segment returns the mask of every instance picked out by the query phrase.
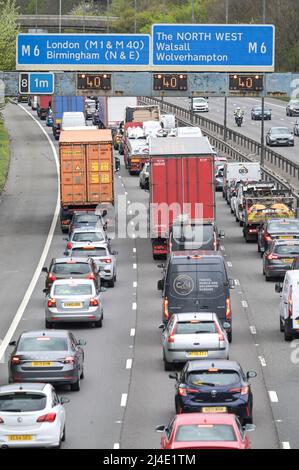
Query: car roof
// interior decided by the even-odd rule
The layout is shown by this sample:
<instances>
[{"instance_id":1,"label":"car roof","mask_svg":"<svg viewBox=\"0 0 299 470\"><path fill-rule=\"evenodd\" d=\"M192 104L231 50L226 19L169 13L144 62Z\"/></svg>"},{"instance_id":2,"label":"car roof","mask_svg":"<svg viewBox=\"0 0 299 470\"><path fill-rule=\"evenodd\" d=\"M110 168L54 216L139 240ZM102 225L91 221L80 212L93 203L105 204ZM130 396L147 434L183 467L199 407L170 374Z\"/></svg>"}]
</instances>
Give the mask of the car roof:
<instances>
[{"instance_id":1,"label":"car roof","mask_svg":"<svg viewBox=\"0 0 299 470\"><path fill-rule=\"evenodd\" d=\"M67 285L71 284L76 285L81 285L83 284L90 285L94 286L94 280L90 279L81 279L75 278L77 279L71 278L67 278L69 279L62 279L56 280L53 282L53 286L60 285Z\"/></svg>"},{"instance_id":2,"label":"car roof","mask_svg":"<svg viewBox=\"0 0 299 470\"><path fill-rule=\"evenodd\" d=\"M172 258L179 259L187 258L188 259L200 259L207 258L212 261L218 262L220 259L223 260L223 256L221 252L217 251L203 250L186 250L184 251L173 251L171 255Z\"/></svg>"},{"instance_id":3,"label":"car roof","mask_svg":"<svg viewBox=\"0 0 299 470\"><path fill-rule=\"evenodd\" d=\"M90 261L89 257L66 257L62 258L53 258L51 264L61 264L66 263L64 264L81 263L90 263Z\"/></svg>"},{"instance_id":4,"label":"car roof","mask_svg":"<svg viewBox=\"0 0 299 470\"><path fill-rule=\"evenodd\" d=\"M72 234L76 232L77 233L91 233L104 232L104 231L103 227L91 226L86 226L86 225L81 227L77 227L73 229L72 230Z\"/></svg>"},{"instance_id":5,"label":"car roof","mask_svg":"<svg viewBox=\"0 0 299 470\"><path fill-rule=\"evenodd\" d=\"M274 222L290 222L288 221L292 222L295 221L299 222L299 219L295 218L271 218L266 221L268 224Z\"/></svg>"},{"instance_id":6,"label":"car roof","mask_svg":"<svg viewBox=\"0 0 299 470\"><path fill-rule=\"evenodd\" d=\"M205 313L189 312L186 313L178 314L173 314L173 316L176 320L180 322L182 321L195 320L193 319L205 321L209 320L213 320L217 317L216 313L203 312Z\"/></svg>"},{"instance_id":7,"label":"car roof","mask_svg":"<svg viewBox=\"0 0 299 470\"><path fill-rule=\"evenodd\" d=\"M33 331L26 331L22 333L21 333L20 337L24 338L29 337L43 337L41 336L50 337L68 337L70 333L70 331L66 330L37 330Z\"/></svg>"},{"instance_id":8,"label":"car roof","mask_svg":"<svg viewBox=\"0 0 299 470\"><path fill-rule=\"evenodd\" d=\"M274 240L273 241L273 245L283 245L291 243L292 244L299 245L299 240L297 239L276 239Z\"/></svg>"},{"instance_id":9,"label":"car roof","mask_svg":"<svg viewBox=\"0 0 299 470\"><path fill-rule=\"evenodd\" d=\"M47 384L45 383L16 383L12 384L6 385L0 387L0 393L10 392L25 391L44 391L45 388Z\"/></svg>"},{"instance_id":10,"label":"car roof","mask_svg":"<svg viewBox=\"0 0 299 470\"><path fill-rule=\"evenodd\" d=\"M89 211L85 210L87 211L75 211L73 212L73 216L76 215L96 215L100 217L101 217L101 214L96 214L95 211Z\"/></svg>"},{"instance_id":11,"label":"car roof","mask_svg":"<svg viewBox=\"0 0 299 470\"><path fill-rule=\"evenodd\" d=\"M70 250L76 250L76 248L87 247L87 246L93 248L91 247L97 248L101 248L103 247L108 248L107 245L107 241L95 242L77 242L77 241L73 243L77 244Z\"/></svg>"},{"instance_id":12,"label":"car roof","mask_svg":"<svg viewBox=\"0 0 299 470\"><path fill-rule=\"evenodd\" d=\"M201 413L185 413L176 415L176 425L200 424L231 424L231 425L235 423L235 415L227 413L207 413L209 414Z\"/></svg>"},{"instance_id":13,"label":"car roof","mask_svg":"<svg viewBox=\"0 0 299 470\"><path fill-rule=\"evenodd\" d=\"M189 362L188 367L188 371L199 370L206 370L210 368L214 368L222 370L231 370L240 371L241 367L239 363L235 361L225 360L194 360Z\"/></svg>"}]
</instances>

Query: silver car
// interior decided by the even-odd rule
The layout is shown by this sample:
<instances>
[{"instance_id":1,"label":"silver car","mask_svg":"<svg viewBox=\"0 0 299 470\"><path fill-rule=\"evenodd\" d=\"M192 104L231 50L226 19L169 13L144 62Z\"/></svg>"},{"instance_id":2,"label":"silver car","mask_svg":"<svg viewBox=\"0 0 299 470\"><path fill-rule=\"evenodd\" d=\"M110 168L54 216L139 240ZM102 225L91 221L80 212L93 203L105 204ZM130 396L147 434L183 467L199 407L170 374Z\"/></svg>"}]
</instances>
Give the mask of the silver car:
<instances>
[{"instance_id":1,"label":"silver car","mask_svg":"<svg viewBox=\"0 0 299 470\"><path fill-rule=\"evenodd\" d=\"M80 247L84 244L91 243L105 243L109 246L109 241L105 230L97 227L80 227L82 228L77 228L73 230L70 234L68 238L63 238L68 242L64 254L68 257L71 253L73 248Z\"/></svg>"},{"instance_id":2,"label":"silver car","mask_svg":"<svg viewBox=\"0 0 299 470\"><path fill-rule=\"evenodd\" d=\"M117 273L116 256L117 252L110 250L109 246L105 243L86 243L78 242L69 252L70 257L87 257L92 258L96 265L98 269L101 281L106 281L109 287L114 287L115 283L117 279Z\"/></svg>"},{"instance_id":3,"label":"silver car","mask_svg":"<svg viewBox=\"0 0 299 470\"><path fill-rule=\"evenodd\" d=\"M81 339L77 341L72 332L65 330L43 330L22 333L17 341L10 342L10 346L14 347L8 363L9 382L40 382L51 383L57 385L70 385L72 391L80 391L80 380L84 378L84 352L81 346L87 343Z\"/></svg>"},{"instance_id":4,"label":"silver car","mask_svg":"<svg viewBox=\"0 0 299 470\"><path fill-rule=\"evenodd\" d=\"M287 128L289 127L273 127L267 132L266 137L266 144L269 146L294 146L294 137L293 132L292 132Z\"/></svg>"},{"instance_id":5,"label":"silver car","mask_svg":"<svg viewBox=\"0 0 299 470\"><path fill-rule=\"evenodd\" d=\"M93 323L95 327L102 327L103 315L103 305L101 293L96 288L93 280L83 279L64 279L55 281L52 286L50 292L46 297L45 310L46 328L54 327L57 323L66 322L86 322Z\"/></svg>"},{"instance_id":6,"label":"silver car","mask_svg":"<svg viewBox=\"0 0 299 470\"><path fill-rule=\"evenodd\" d=\"M166 327L163 324L158 327L162 329L163 360L165 370L172 370L174 363L184 363L191 360L200 359L229 359L229 344L226 333L218 319L216 313L185 313L183 314L173 314Z\"/></svg>"}]
</instances>

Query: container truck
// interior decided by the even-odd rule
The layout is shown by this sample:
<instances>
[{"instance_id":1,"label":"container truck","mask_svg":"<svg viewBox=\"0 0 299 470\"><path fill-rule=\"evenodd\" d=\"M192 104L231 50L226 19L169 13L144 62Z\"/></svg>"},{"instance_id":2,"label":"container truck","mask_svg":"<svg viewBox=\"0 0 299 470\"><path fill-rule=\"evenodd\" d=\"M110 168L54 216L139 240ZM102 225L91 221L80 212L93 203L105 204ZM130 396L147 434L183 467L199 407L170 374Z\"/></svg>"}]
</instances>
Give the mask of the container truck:
<instances>
[{"instance_id":1,"label":"container truck","mask_svg":"<svg viewBox=\"0 0 299 470\"><path fill-rule=\"evenodd\" d=\"M256 182L261 181L261 172L260 163L256 162L229 162L224 164L223 183L223 197L229 202L229 191L231 184L240 181L254 181Z\"/></svg>"},{"instance_id":2,"label":"container truck","mask_svg":"<svg viewBox=\"0 0 299 470\"><path fill-rule=\"evenodd\" d=\"M53 134L56 140L58 140L60 135L62 118L64 112L84 112L85 108L85 97L81 96L55 96L55 94L52 98L52 116L53 122L52 126Z\"/></svg>"},{"instance_id":3,"label":"container truck","mask_svg":"<svg viewBox=\"0 0 299 470\"><path fill-rule=\"evenodd\" d=\"M60 216L61 228L63 232L68 231L69 225L74 211L83 210L87 210L94 211L99 204L108 206L114 204L114 168L113 159L112 136L110 130L90 130L88 128L77 130L62 130L60 135L59 146L60 179L61 193L61 207Z\"/></svg>"},{"instance_id":4,"label":"container truck","mask_svg":"<svg viewBox=\"0 0 299 470\"><path fill-rule=\"evenodd\" d=\"M50 95L39 95L37 98L37 113L38 117L42 120L45 120L47 116L48 112L51 107L51 102L52 96Z\"/></svg>"},{"instance_id":5,"label":"container truck","mask_svg":"<svg viewBox=\"0 0 299 470\"><path fill-rule=\"evenodd\" d=\"M113 129L118 129L121 123L124 119L124 114L126 107L137 107L137 97L97 97L97 111L93 117L93 124L97 125L101 123L106 127Z\"/></svg>"},{"instance_id":6,"label":"container truck","mask_svg":"<svg viewBox=\"0 0 299 470\"><path fill-rule=\"evenodd\" d=\"M211 145L206 137L182 137L164 138L150 137L149 142L150 182L150 233L152 244L152 250L154 259L166 258L168 251L168 241L173 221L185 216L192 220L204 220L215 221L214 163L214 155Z\"/></svg>"}]
</instances>

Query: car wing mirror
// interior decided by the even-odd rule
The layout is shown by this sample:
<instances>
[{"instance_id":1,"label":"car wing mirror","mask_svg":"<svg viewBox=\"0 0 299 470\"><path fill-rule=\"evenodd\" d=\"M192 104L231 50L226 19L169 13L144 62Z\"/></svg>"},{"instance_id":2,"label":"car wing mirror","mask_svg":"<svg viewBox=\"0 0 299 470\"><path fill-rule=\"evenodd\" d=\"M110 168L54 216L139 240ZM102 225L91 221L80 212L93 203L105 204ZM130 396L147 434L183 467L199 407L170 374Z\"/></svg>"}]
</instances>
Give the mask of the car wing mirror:
<instances>
[{"instance_id":1,"label":"car wing mirror","mask_svg":"<svg viewBox=\"0 0 299 470\"><path fill-rule=\"evenodd\" d=\"M70 399L67 397L60 397L59 402L60 400L60 404L66 404L70 402Z\"/></svg>"},{"instance_id":2,"label":"car wing mirror","mask_svg":"<svg viewBox=\"0 0 299 470\"><path fill-rule=\"evenodd\" d=\"M47 273L48 273L48 268L47 267L43 267L42 270L42 272Z\"/></svg>"},{"instance_id":3,"label":"car wing mirror","mask_svg":"<svg viewBox=\"0 0 299 470\"><path fill-rule=\"evenodd\" d=\"M221 239L224 239L225 238L225 234L224 230L220 230L219 235Z\"/></svg>"},{"instance_id":4,"label":"car wing mirror","mask_svg":"<svg viewBox=\"0 0 299 470\"><path fill-rule=\"evenodd\" d=\"M234 289L235 287L235 283L234 279L229 279L229 287L230 289Z\"/></svg>"},{"instance_id":5,"label":"car wing mirror","mask_svg":"<svg viewBox=\"0 0 299 470\"><path fill-rule=\"evenodd\" d=\"M158 281L157 285L157 289L160 291L162 291L164 288L164 279L162 279Z\"/></svg>"},{"instance_id":6,"label":"car wing mirror","mask_svg":"<svg viewBox=\"0 0 299 470\"><path fill-rule=\"evenodd\" d=\"M275 283L275 292L277 293L281 293L282 291L282 283Z\"/></svg>"},{"instance_id":7,"label":"car wing mirror","mask_svg":"<svg viewBox=\"0 0 299 470\"><path fill-rule=\"evenodd\" d=\"M257 378L255 377L257 377L257 373L254 371L248 371L246 375L247 379Z\"/></svg>"},{"instance_id":8,"label":"car wing mirror","mask_svg":"<svg viewBox=\"0 0 299 470\"><path fill-rule=\"evenodd\" d=\"M178 373L171 373L173 374L169 374L169 378L171 379L178 380Z\"/></svg>"},{"instance_id":9,"label":"car wing mirror","mask_svg":"<svg viewBox=\"0 0 299 470\"><path fill-rule=\"evenodd\" d=\"M252 424L246 424L243 428L245 432L251 432L256 430L256 426Z\"/></svg>"},{"instance_id":10,"label":"car wing mirror","mask_svg":"<svg viewBox=\"0 0 299 470\"><path fill-rule=\"evenodd\" d=\"M44 288L46 289L43 289L43 293L47 294L48 293L48 289Z\"/></svg>"},{"instance_id":11,"label":"car wing mirror","mask_svg":"<svg viewBox=\"0 0 299 470\"><path fill-rule=\"evenodd\" d=\"M15 341L11 341L9 344L9 346L14 347L16 346L17 342Z\"/></svg>"},{"instance_id":12,"label":"car wing mirror","mask_svg":"<svg viewBox=\"0 0 299 470\"><path fill-rule=\"evenodd\" d=\"M155 431L161 433L162 433L166 430L166 426L164 425L158 425L157 427L156 425Z\"/></svg>"},{"instance_id":13,"label":"car wing mirror","mask_svg":"<svg viewBox=\"0 0 299 470\"><path fill-rule=\"evenodd\" d=\"M160 324L158 327L158 329L160 329L164 331L166 327L164 324Z\"/></svg>"},{"instance_id":14,"label":"car wing mirror","mask_svg":"<svg viewBox=\"0 0 299 470\"><path fill-rule=\"evenodd\" d=\"M87 344L86 340L82 339L79 339L77 343L78 346L85 346Z\"/></svg>"}]
</instances>

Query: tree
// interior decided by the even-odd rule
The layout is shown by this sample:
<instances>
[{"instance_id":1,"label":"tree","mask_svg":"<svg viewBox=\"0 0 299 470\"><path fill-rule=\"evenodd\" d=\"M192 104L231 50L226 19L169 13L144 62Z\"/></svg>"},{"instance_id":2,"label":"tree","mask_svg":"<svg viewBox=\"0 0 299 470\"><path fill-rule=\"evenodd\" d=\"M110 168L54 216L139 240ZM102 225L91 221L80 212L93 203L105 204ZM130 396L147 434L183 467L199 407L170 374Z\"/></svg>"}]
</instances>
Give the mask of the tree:
<instances>
[{"instance_id":1,"label":"tree","mask_svg":"<svg viewBox=\"0 0 299 470\"><path fill-rule=\"evenodd\" d=\"M15 70L16 58L16 37L19 32L19 28L17 24L18 11L16 5L15 0L1 0L0 3L0 70L7 71L11 70Z\"/></svg>"}]
</instances>

